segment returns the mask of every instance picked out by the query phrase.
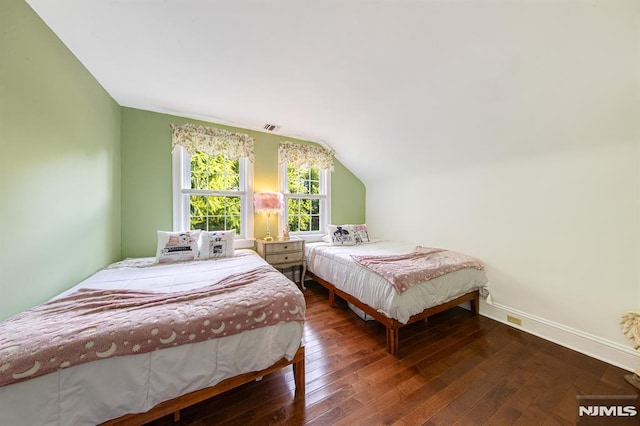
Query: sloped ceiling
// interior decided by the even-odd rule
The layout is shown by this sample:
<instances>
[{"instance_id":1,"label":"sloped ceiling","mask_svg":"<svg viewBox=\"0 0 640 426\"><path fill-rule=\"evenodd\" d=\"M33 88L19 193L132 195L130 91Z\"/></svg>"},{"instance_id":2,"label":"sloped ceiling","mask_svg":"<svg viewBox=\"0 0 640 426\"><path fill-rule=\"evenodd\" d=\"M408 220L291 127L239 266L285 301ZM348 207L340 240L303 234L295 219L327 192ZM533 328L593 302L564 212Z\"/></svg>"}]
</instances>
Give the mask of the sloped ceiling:
<instances>
[{"instance_id":1,"label":"sloped ceiling","mask_svg":"<svg viewBox=\"0 0 640 426\"><path fill-rule=\"evenodd\" d=\"M605 1L388 0L234 0L26 0L120 105L195 118L259 130L267 123L281 125L280 134L322 142L336 151L338 159L367 184L392 175L409 175L419 170L441 170L542 152L589 138L597 129L590 124L592 119L615 121L620 118L621 98L597 90L601 81L616 81L622 68L634 69L635 56L627 59L618 43L630 26L609 24L625 14L601 9ZM597 66L607 60L607 67Z\"/></svg>"}]
</instances>

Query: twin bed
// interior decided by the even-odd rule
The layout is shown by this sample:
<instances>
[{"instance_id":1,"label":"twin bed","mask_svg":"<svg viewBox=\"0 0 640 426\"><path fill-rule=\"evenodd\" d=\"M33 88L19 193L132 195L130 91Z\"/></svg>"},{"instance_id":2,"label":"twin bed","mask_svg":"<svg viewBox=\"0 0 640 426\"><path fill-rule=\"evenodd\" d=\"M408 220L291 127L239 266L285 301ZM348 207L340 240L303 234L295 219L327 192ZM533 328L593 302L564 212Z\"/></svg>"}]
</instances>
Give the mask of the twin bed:
<instances>
[{"instance_id":1,"label":"twin bed","mask_svg":"<svg viewBox=\"0 0 640 426\"><path fill-rule=\"evenodd\" d=\"M303 331L305 307L304 297L295 284L271 267L252 250L237 250L233 257L211 260L156 264L154 258L121 261L102 270L47 303L0 323L0 416L2 424L21 425L57 425L140 424L171 413L178 419L180 409L289 365L293 365L297 395L304 395L304 348L301 344ZM104 315L119 315L113 304L126 305L126 314L137 320L104 321ZM76 313L66 308L78 297L82 298L83 311ZM150 311L141 308L140 296L147 302L151 297L157 309ZM229 310L228 317L218 319L219 311ZM191 296L195 293L204 298L202 304ZM166 319L172 326L161 326ZM134 337L144 331L141 340Z\"/></svg>"},{"instance_id":2,"label":"twin bed","mask_svg":"<svg viewBox=\"0 0 640 426\"><path fill-rule=\"evenodd\" d=\"M329 290L329 303L334 307L336 294L386 327L388 353L399 355L399 330L404 326L425 319L429 316L469 301L471 313L478 315L479 298L488 296L488 282L482 263L471 257L446 250L418 247L399 242L382 240L372 240L367 242L348 245L344 245L328 242L306 243L307 275ZM396 270L387 266L396 262ZM396 285L391 285L389 280L394 281Z\"/></svg>"},{"instance_id":3,"label":"twin bed","mask_svg":"<svg viewBox=\"0 0 640 426\"><path fill-rule=\"evenodd\" d=\"M237 250L233 256L223 258L158 264L153 258L123 260L102 270L48 302L0 323L0 411L3 424L30 425L141 424L172 413L177 420L183 408L287 366L293 366L296 395L304 395L304 347L302 343L305 308L304 296L295 284L277 271L252 250ZM329 299L333 306L336 294L383 324L387 330L387 350L398 356L400 328L461 303L470 302L472 312L477 314L479 296L486 296L488 283L481 263L470 257L445 250L417 247L390 241L368 241L363 244L306 243L306 260L310 276L329 290Z\"/></svg>"}]
</instances>

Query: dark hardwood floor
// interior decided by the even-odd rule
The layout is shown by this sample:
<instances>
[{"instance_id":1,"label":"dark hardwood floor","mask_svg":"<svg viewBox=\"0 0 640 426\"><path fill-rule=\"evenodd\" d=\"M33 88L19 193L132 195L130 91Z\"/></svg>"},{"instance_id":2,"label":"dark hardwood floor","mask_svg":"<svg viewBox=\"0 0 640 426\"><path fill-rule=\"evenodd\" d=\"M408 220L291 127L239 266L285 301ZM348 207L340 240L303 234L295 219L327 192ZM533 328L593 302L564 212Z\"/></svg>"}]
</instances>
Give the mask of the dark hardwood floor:
<instances>
[{"instance_id":1,"label":"dark hardwood floor","mask_svg":"<svg viewBox=\"0 0 640 426\"><path fill-rule=\"evenodd\" d=\"M296 425L454 425L484 424L499 425L575 424L577 414L576 395L637 395L636 391L623 380L625 371L484 317L474 317L463 308L456 308L430 318L428 323L417 323L400 330L400 357L390 356L385 350L385 329L374 322L363 322L340 300L336 309L328 306L326 290L311 281L305 294L308 306L304 337L306 349L306 397L295 399L291 367L181 411L181 425L262 425L273 424ZM151 423L153 425L174 425L172 415Z\"/></svg>"}]
</instances>

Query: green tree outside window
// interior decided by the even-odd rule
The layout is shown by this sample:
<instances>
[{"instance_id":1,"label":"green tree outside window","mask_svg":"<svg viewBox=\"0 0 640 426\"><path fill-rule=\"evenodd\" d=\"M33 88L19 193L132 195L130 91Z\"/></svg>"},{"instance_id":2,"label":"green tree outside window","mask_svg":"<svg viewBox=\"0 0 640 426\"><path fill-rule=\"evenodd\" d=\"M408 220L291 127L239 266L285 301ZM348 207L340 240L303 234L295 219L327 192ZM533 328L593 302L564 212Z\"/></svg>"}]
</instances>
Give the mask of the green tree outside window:
<instances>
[{"instance_id":1,"label":"green tree outside window","mask_svg":"<svg viewBox=\"0 0 640 426\"><path fill-rule=\"evenodd\" d=\"M301 196L287 199L287 210L288 214L287 221L290 232L309 231L319 231L320 227L320 202L318 198L305 197L305 195L320 195L320 171L316 168L296 168L289 164L287 165L287 192L290 194L296 194Z\"/></svg>"},{"instance_id":2,"label":"green tree outside window","mask_svg":"<svg viewBox=\"0 0 640 426\"><path fill-rule=\"evenodd\" d=\"M208 231L215 231L236 229L237 234L241 233L240 225L241 221L240 211L241 207L241 201L240 196L229 194L218 194L214 195L202 194L191 194L190 199L190 229L200 229ZM240 169L238 160L230 160L223 154L213 157L199 151L191 156L191 189L209 191L224 192L240 190Z\"/></svg>"}]
</instances>

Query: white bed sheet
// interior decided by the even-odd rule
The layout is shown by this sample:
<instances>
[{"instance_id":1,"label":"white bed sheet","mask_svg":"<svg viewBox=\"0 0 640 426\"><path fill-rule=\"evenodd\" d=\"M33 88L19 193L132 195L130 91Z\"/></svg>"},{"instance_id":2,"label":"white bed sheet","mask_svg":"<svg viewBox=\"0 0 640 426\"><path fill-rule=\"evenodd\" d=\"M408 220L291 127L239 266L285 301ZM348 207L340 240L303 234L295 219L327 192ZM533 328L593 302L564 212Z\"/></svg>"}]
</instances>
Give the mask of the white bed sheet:
<instances>
[{"instance_id":1,"label":"white bed sheet","mask_svg":"<svg viewBox=\"0 0 640 426\"><path fill-rule=\"evenodd\" d=\"M253 330L216 339L135 355L104 359L64 369L23 382L0 387L0 425L94 425L128 413L144 412L161 402L195 390L214 385L227 378L248 372L265 369L283 357L291 360L302 342L303 323L291 322ZM230 274L246 271L267 263L252 250L237 250L234 258L170 264L153 265L153 257L121 262L98 272L62 294L67 294L82 287L106 289L113 288L140 289L173 292L197 288L214 282ZM124 264L135 267L118 267Z\"/></svg>"},{"instance_id":2,"label":"white bed sheet","mask_svg":"<svg viewBox=\"0 0 640 426\"><path fill-rule=\"evenodd\" d=\"M410 253L415 249L415 245L385 240L376 240L369 243L347 246L336 246L325 242L309 243L305 245L307 265L309 271L332 284L337 288L351 295L379 312L404 324L408 322L411 316L419 313L425 309L441 304L478 288L483 296L487 297L489 283L484 271L472 268L462 269L419 284L402 293L398 294L390 283L381 276L354 261L350 255L385 255Z\"/></svg>"}]
</instances>

